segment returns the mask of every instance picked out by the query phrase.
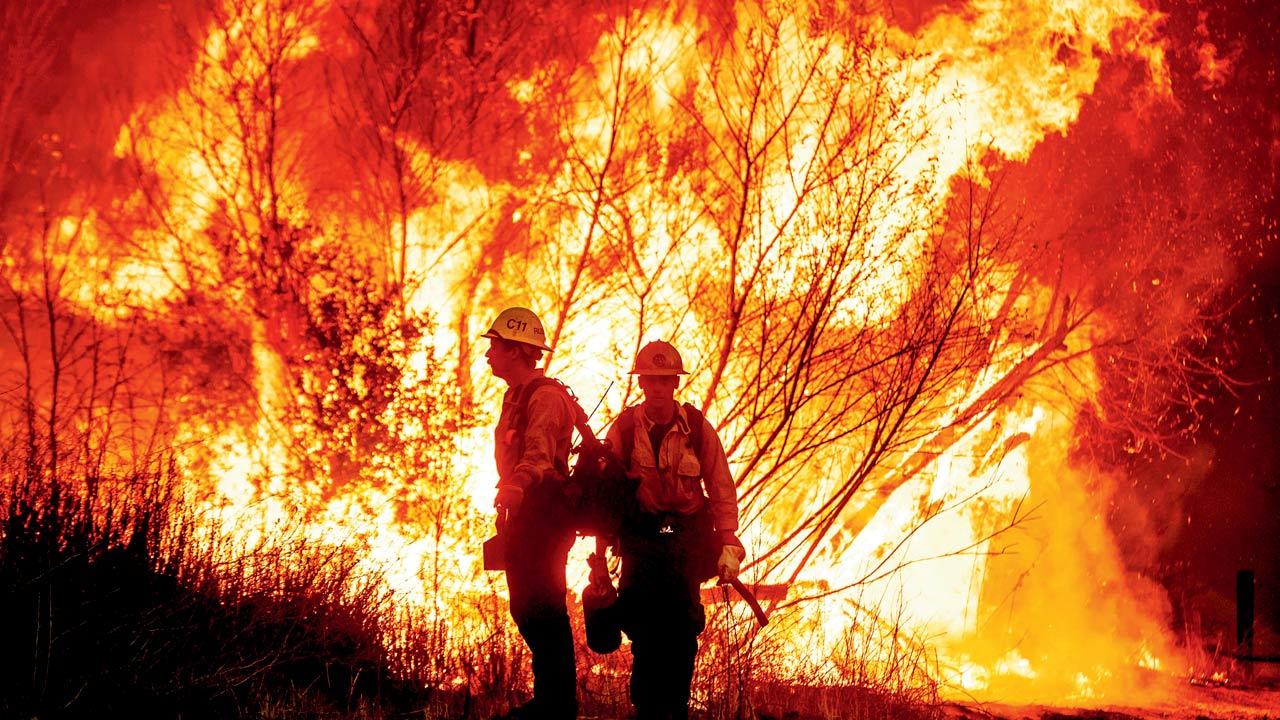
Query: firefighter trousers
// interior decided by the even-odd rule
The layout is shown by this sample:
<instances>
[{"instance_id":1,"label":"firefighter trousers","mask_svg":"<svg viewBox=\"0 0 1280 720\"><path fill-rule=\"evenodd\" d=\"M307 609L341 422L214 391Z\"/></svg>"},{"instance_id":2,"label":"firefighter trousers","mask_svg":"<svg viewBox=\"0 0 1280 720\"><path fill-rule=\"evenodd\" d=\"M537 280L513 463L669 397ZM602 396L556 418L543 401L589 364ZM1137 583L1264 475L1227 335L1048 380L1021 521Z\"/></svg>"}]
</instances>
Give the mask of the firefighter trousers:
<instances>
[{"instance_id":1,"label":"firefighter trousers","mask_svg":"<svg viewBox=\"0 0 1280 720\"><path fill-rule=\"evenodd\" d=\"M633 659L630 687L630 697L639 718L686 719L699 635L705 626L705 614L701 603L699 587L705 577L705 547L710 525L709 515L695 517L657 518L634 524L621 536L622 573L618 600L623 629L630 639Z\"/></svg>"},{"instance_id":2,"label":"firefighter trousers","mask_svg":"<svg viewBox=\"0 0 1280 720\"><path fill-rule=\"evenodd\" d=\"M533 699L530 705L531 716L552 719L576 717L576 668L573 639L566 603L566 559L575 537L567 522L567 512L558 499L558 493L540 492L544 486L530 492L525 504L507 531L507 577L511 614L530 651L534 678Z\"/></svg>"}]
</instances>

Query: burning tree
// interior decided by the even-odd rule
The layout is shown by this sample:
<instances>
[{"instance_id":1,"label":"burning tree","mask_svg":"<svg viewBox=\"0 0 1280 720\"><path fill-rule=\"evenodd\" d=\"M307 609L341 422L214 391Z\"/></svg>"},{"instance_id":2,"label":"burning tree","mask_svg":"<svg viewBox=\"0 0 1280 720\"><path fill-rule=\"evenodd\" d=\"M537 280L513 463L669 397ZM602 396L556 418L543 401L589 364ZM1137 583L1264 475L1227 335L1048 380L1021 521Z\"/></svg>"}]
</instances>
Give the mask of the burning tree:
<instances>
[{"instance_id":1,"label":"burning tree","mask_svg":"<svg viewBox=\"0 0 1280 720\"><path fill-rule=\"evenodd\" d=\"M691 388L728 437L750 518L756 520L761 577L797 581L815 560L840 580L815 591L820 597L891 573L932 556L999 554L991 536L1017 522L1030 488L1019 466L1049 438L1059 463L1071 461L1054 436L1070 436L1080 411L1149 442L1187 428L1158 415L1200 382L1221 382L1221 369L1199 363L1180 341L1213 320L1208 310L1222 277L1213 258L1196 264L1195 300L1158 315L1160 330L1138 316L1189 285L1127 294L1120 289L1162 274L1179 244L1121 216L1109 232L1128 239L1106 256L1087 254L1075 234L1043 230L1002 180L1000 158L1019 158L1080 107L1080 95L1044 96L1044 85L1058 82L1084 93L1098 75L1091 57L1100 49L1130 51L1145 82L1134 90L1135 103L1167 91L1164 62L1136 5L1094 25L1046 8L1020 7L1018 31L996 28L994 14L974 21L988 31L1028 34L1045 75L1005 85L939 21L911 39L866 17L821 10L797 16L763 4L727 17L666 10L626 14L601 40L581 70L579 102L562 122L565 159L517 214L525 235L503 246L523 252L497 283L552 309L558 329L576 317L609 318L622 337L566 337L555 359L571 377L580 357L611 358L619 366L651 334L675 340L699 360ZM1140 402L1095 402L1097 383L1116 384L1112 368L1131 361L1149 369ZM919 554L903 545L942 514L966 513L968 526ZM1138 621L1132 647L1161 643L1158 622ZM849 547L874 561L862 568L839 561ZM967 611L951 630L972 632L979 620Z\"/></svg>"}]
</instances>

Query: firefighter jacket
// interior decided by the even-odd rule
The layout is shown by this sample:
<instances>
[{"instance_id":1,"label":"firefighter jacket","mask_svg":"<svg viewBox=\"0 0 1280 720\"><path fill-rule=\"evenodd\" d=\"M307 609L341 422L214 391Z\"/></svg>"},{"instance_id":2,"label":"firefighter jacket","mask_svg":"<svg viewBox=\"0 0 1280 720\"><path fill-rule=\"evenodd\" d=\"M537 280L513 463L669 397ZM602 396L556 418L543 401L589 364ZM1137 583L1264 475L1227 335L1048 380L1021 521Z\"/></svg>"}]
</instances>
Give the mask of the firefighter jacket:
<instances>
[{"instance_id":1,"label":"firefighter jacket","mask_svg":"<svg viewBox=\"0 0 1280 720\"><path fill-rule=\"evenodd\" d=\"M572 443L573 416L567 395L553 383L545 383L538 387L526 398L529 387L528 383L509 388L505 393L500 416L495 432L495 454L500 483L515 485L524 490L543 480L562 481L568 476L568 457ZM545 377L543 370L537 369L531 379Z\"/></svg>"},{"instance_id":2,"label":"firefighter jacket","mask_svg":"<svg viewBox=\"0 0 1280 720\"><path fill-rule=\"evenodd\" d=\"M630 408L635 420L631 425L633 434L631 458L623 458L630 476L638 480L637 501L641 510L652 513L694 514L708 504L716 531L736 531L738 527L738 513L736 491L722 444L713 427L703 418L701 452L691 446L689 421L683 404L677 402L674 421L661 441L655 458L649 432L655 424L640 406ZM621 423L614 422L606 436L613 448L623 448Z\"/></svg>"}]
</instances>

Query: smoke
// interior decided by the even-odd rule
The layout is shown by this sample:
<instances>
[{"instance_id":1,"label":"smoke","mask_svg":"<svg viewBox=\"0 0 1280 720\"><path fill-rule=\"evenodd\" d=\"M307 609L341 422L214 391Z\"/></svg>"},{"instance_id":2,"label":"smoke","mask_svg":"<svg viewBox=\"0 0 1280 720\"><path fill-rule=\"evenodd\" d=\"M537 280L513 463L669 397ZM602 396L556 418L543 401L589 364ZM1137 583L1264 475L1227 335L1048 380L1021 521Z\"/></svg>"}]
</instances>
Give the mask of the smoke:
<instances>
[{"instance_id":1,"label":"smoke","mask_svg":"<svg viewBox=\"0 0 1280 720\"><path fill-rule=\"evenodd\" d=\"M1172 95L1167 101L1135 102L1134 70L1123 63L1109 67L1070 133L1040 145L1010 185L1027 189L1025 203L1041 234L1062 239L1066 267L1084 292L1095 294L1103 317L1121 327L1141 327L1155 346L1174 347L1185 366L1153 370L1142 347L1100 351L1103 388L1092 417L1079 427L1077 458L1120 473L1106 507L1108 521L1129 570L1160 581L1172 603L1170 618L1176 628L1193 632L1188 643L1233 641L1231 606L1236 568L1280 568L1269 540L1276 530L1275 382L1276 370L1276 180L1280 162L1274 138L1278 115L1265 99L1276 93L1277 63L1263 39L1275 31L1280 13L1264 4L1196 3L1165 6L1161 29L1168 50ZM1260 570L1261 593L1276 592L1275 570ZM1265 621L1275 628L1278 603L1261 599Z\"/></svg>"}]
</instances>

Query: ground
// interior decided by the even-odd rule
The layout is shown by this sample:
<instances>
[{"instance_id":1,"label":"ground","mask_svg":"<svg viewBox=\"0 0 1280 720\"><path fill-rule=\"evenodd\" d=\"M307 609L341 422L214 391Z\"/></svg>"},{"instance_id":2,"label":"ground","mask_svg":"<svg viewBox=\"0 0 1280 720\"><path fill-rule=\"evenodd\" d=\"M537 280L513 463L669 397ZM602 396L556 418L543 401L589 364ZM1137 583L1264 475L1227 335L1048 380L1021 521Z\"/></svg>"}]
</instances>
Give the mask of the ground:
<instances>
[{"instance_id":1,"label":"ground","mask_svg":"<svg viewBox=\"0 0 1280 720\"><path fill-rule=\"evenodd\" d=\"M950 720L1012 720L1016 719L1055 720L1280 720L1280 687L1263 687L1245 688L1194 686L1189 685L1185 694L1175 702L1160 706L1139 708L1120 706L1110 706L1088 709L1045 706L1011 706L992 703L947 703L943 715Z\"/></svg>"}]
</instances>

